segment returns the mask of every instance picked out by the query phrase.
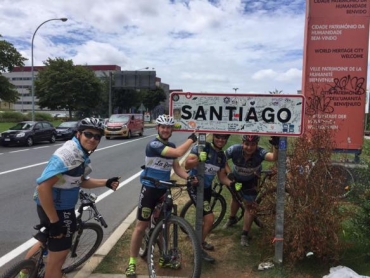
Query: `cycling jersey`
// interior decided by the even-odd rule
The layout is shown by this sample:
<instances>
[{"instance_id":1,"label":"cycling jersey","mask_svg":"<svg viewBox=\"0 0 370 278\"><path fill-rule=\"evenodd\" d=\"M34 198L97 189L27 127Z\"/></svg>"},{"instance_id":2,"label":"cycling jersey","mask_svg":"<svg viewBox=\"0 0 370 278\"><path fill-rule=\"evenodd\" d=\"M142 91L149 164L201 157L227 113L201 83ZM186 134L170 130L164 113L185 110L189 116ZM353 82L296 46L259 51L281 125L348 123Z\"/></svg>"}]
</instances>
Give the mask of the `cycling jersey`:
<instances>
[{"instance_id":1,"label":"cycling jersey","mask_svg":"<svg viewBox=\"0 0 370 278\"><path fill-rule=\"evenodd\" d=\"M225 152L227 160L231 158L234 165L232 173L234 174L236 181L240 182L252 180L255 176L255 173L260 173L262 167L262 163L265 157L268 152L264 149L260 147L258 147L253 155L249 159L245 159L243 155L243 150L241 144L236 144L229 147Z\"/></svg>"},{"instance_id":2,"label":"cycling jersey","mask_svg":"<svg viewBox=\"0 0 370 278\"><path fill-rule=\"evenodd\" d=\"M90 164L90 160L87 154L83 150L78 139L74 137L73 139L68 141L61 147L54 152L42 174L36 181L38 185L50 178L54 176L58 176L58 181L52 188L54 206L56 210L60 210L73 209L75 206L78 200L79 191L81 182L85 179L87 179L92 170ZM38 196L37 187L34 194L34 199L38 205L41 205Z\"/></svg>"},{"instance_id":3,"label":"cycling jersey","mask_svg":"<svg viewBox=\"0 0 370 278\"><path fill-rule=\"evenodd\" d=\"M214 148L213 144L207 142L205 147L203 151L207 153L207 158L205 162L204 183L204 189L208 188L212 186L212 182L214 178L221 169L225 168L226 160L226 159L225 155L223 151L219 151ZM198 146L196 145L194 146L193 146L190 153L195 155L198 156ZM190 175L197 175L197 170L198 169L194 168L190 170Z\"/></svg>"},{"instance_id":4,"label":"cycling jersey","mask_svg":"<svg viewBox=\"0 0 370 278\"><path fill-rule=\"evenodd\" d=\"M141 178L144 176L150 177L159 180L167 181L170 180L171 173L173 162L178 158L166 157L165 152L166 147L176 148L175 143L168 142L161 140L158 135L157 137L147 144L145 154L146 152L145 163L145 170L141 172L140 181L144 186L160 188L166 188L165 186L161 185L157 187L150 181Z\"/></svg>"}]
</instances>

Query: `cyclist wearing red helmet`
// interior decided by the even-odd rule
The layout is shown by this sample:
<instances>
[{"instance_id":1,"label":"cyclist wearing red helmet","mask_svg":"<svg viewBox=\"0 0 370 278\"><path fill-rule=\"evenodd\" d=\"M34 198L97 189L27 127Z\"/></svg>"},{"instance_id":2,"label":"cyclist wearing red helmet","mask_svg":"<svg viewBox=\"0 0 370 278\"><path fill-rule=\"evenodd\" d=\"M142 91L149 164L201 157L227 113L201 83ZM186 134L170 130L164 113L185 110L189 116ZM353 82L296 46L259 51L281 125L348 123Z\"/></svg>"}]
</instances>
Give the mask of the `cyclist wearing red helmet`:
<instances>
[{"instance_id":1,"label":"cyclist wearing red helmet","mask_svg":"<svg viewBox=\"0 0 370 278\"><path fill-rule=\"evenodd\" d=\"M276 161L278 154L278 137L274 137L269 141L273 146L272 152L269 152L263 148L258 146L260 138L258 135L242 135L242 144L236 144L229 147L225 152L227 160L231 159L233 163L233 169L231 170L228 164L226 164L226 169L228 173L232 173L235 180L236 185L241 186L241 191L246 207L243 220L243 231L241 237L241 246L249 246L248 241L248 236L254 217L252 213L252 205L257 195L257 190L258 174L262 168L262 163L264 160L269 161ZM232 199L231 203L230 216L224 227L226 228L235 224L236 220L235 216L239 207L239 206L236 200Z\"/></svg>"}]
</instances>

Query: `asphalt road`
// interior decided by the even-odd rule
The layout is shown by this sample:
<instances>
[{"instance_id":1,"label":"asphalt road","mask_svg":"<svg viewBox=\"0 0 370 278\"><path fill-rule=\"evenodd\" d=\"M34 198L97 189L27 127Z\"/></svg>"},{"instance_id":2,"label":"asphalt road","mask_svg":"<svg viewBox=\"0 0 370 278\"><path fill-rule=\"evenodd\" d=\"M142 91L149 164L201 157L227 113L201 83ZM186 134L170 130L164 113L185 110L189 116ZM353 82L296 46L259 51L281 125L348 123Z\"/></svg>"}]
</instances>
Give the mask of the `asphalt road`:
<instances>
[{"instance_id":1,"label":"asphalt road","mask_svg":"<svg viewBox=\"0 0 370 278\"><path fill-rule=\"evenodd\" d=\"M33 193L36 185L35 180L39 177L52 153L65 142L58 141L54 144L46 143L37 144L32 147L0 147L0 208L1 214L0 237L0 274L11 265L24 257L26 251L33 243L32 236L35 232L32 227L37 224L38 218L36 212L36 206L32 198ZM110 140L102 139L98 149L91 155L93 170L92 177L101 178L106 178L114 176L121 176L121 186L119 190L98 201L97 207L108 223L108 228L104 230L104 242L115 229L137 205L140 186L138 176L141 170L140 166L144 164L145 148L146 144L155 137L156 133L155 128L147 128L143 137L134 137L130 139L116 139ZM177 144L181 144L189 134L183 133L174 133L170 140ZM110 190L105 188L91 190L98 196Z\"/></svg>"}]
</instances>

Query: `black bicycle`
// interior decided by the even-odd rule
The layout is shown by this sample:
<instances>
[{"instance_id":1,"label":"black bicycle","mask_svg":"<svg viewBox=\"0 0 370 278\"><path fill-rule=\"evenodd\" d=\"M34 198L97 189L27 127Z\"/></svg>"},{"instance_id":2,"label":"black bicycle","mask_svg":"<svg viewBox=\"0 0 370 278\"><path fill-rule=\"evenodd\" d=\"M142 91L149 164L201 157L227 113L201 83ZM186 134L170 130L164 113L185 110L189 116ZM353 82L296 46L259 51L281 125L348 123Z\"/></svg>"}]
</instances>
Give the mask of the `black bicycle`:
<instances>
[{"instance_id":1,"label":"black bicycle","mask_svg":"<svg viewBox=\"0 0 370 278\"><path fill-rule=\"evenodd\" d=\"M196 278L200 277L201 271L201 250L199 240L192 226L184 219L177 215L177 205L172 202L181 194L183 188L186 188L187 184L178 184L176 180L164 181L158 180L148 177L142 177L152 182L157 186L162 185L166 186L166 192L156 206L155 210L152 215L150 225L147 229L140 248L139 255L147 260L149 277L153 278L158 276L171 277L175 276L186 277L192 277ZM177 189L179 189L176 193L172 194L171 190Z\"/></svg>"},{"instance_id":2,"label":"black bicycle","mask_svg":"<svg viewBox=\"0 0 370 278\"><path fill-rule=\"evenodd\" d=\"M68 273L74 270L80 266L85 262L93 255L100 245L103 239L103 232L102 225L105 229L107 225L104 219L97 209L95 203L97 196L93 193L88 193L80 189L79 195L80 203L78 210L77 223L77 229L73 236L73 240L71 248L66 260L62 268L62 273ZM45 269L45 263L47 263L47 244L48 232L46 228L39 225L33 227L44 234L45 234L45 241L43 245L33 254L31 258L23 260L17 263L8 270L5 273L2 277L5 278L12 278L19 277L20 272L27 274L29 278L40 278L44 277ZM101 224L99 224L87 222L93 218Z\"/></svg>"},{"instance_id":3,"label":"black bicycle","mask_svg":"<svg viewBox=\"0 0 370 278\"><path fill-rule=\"evenodd\" d=\"M225 216L227 209L227 203L222 193L224 186L221 182L215 181L212 188L212 195L210 205L214 214L214 221L212 227L213 230L221 223ZM238 211L236 215L236 223L243 219L245 209L244 205L243 198L239 192L233 187L225 186L230 193L233 198L239 203L239 207ZM193 224L196 213L196 209L192 201L193 200L189 200L183 207L180 213L180 217L185 219L189 222ZM259 174L258 189L263 188L265 183L267 179L272 178L270 177L276 173L271 170L262 170L260 176ZM260 204L262 195L258 195L256 201ZM254 221L258 226L262 225L256 217Z\"/></svg>"}]
</instances>

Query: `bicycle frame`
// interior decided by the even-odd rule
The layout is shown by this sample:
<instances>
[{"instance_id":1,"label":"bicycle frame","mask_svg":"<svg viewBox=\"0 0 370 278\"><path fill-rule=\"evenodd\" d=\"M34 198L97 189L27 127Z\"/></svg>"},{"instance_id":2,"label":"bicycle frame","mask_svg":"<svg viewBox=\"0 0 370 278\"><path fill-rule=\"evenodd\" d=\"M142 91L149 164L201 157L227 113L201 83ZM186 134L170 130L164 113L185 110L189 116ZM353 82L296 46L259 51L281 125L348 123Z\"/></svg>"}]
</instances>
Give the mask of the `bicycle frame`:
<instances>
[{"instance_id":1,"label":"bicycle frame","mask_svg":"<svg viewBox=\"0 0 370 278\"><path fill-rule=\"evenodd\" d=\"M161 183L167 185L166 191L155 207L154 211L151 216L149 232L144 240L146 241L146 245L145 249L147 249L147 244L152 233L157 224L163 219L162 234L161 243L164 248L160 248L163 250L168 250L167 246L168 232L167 227L168 221L172 215L177 215L177 204L174 204L173 201L171 187L181 188L186 185L176 185L176 181L170 181ZM173 235L174 248L178 248L177 244L178 240L178 228L176 225ZM142 250L142 256L144 257L146 254L146 250ZM163 254L165 258L169 254Z\"/></svg>"},{"instance_id":2,"label":"bicycle frame","mask_svg":"<svg viewBox=\"0 0 370 278\"><path fill-rule=\"evenodd\" d=\"M77 257L76 250L78 246L83 230L83 224L93 218L101 224L104 228L108 227L104 219L97 209L95 203L96 199L97 199L96 195L92 193L88 194L82 190L79 192L81 203L78 209L77 223L75 243L73 244L71 252L71 256L72 258ZM82 220L83 212L85 207L89 207L92 211L90 214L89 218L85 221Z\"/></svg>"}]
</instances>

